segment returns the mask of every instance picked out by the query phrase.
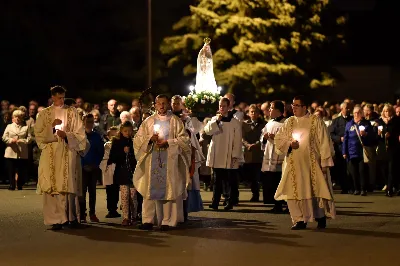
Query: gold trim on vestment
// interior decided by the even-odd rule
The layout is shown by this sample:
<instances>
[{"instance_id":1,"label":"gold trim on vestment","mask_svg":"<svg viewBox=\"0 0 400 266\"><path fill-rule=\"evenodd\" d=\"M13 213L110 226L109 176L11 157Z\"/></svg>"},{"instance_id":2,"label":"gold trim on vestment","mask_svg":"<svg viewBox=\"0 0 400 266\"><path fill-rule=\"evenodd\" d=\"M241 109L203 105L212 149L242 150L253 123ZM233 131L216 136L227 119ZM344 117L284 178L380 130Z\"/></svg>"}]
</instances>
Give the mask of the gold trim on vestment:
<instances>
[{"instance_id":1,"label":"gold trim on vestment","mask_svg":"<svg viewBox=\"0 0 400 266\"><path fill-rule=\"evenodd\" d=\"M315 197L316 195L316 157L315 153L316 153L315 149L316 131L316 122L315 124L317 117L315 116L311 116L311 120L310 139L310 144L309 142L310 149L311 171L312 191L312 197Z\"/></svg>"},{"instance_id":2,"label":"gold trim on vestment","mask_svg":"<svg viewBox=\"0 0 400 266\"><path fill-rule=\"evenodd\" d=\"M293 192L293 196L295 200L298 200L298 196L297 187L296 177L295 166L293 156L293 151L289 154L288 158L290 167L290 172L292 184ZM289 126L289 136L292 136L294 124L294 120L293 118L289 118L288 124Z\"/></svg>"},{"instance_id":3,"label":"gold trim on vestment","mask_svg":"<svg viewBox=\"0 0 400 266\"><path fill-rule=\"evenodd\" d=\"M64 142L64 160L63 179L62 191L67 193L68 189L68 185L69 165L69 151L68 144ZM72 119L72 109L70 106L67 110L67 123L66 127L64 131L67 132L69 132L71 127Z\"/></svg>"}]
</instances>

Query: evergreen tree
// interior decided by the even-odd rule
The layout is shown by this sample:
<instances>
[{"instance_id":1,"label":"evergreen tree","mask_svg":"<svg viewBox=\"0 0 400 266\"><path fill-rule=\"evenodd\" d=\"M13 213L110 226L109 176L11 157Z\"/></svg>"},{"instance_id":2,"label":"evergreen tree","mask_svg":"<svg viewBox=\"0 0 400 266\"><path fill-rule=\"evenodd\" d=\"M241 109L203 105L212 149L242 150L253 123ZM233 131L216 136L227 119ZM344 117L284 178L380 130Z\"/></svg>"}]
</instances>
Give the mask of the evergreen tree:
<instances>
[{"instance_id":1,"label":"evergreen tree","mask_svg":"<svg viewBox=\"0 0 400 266\"><path fill-rule=\"evenodd\" d=\"M333 48L344 42L342 31L345 18L338 15L330 0L200 0L197 6L190 6L191 15L183 18L173 26L176 36L166 37L161 45L160 50L168 59L167 65L170 69L170 78L177 74L177 68L181 74L192 76L196 71L196 57L205 37L212 38L211 47L214 53L214 65L216 78L218 84L241 96L250 92L254 95L289 93L287 92L306 93L311 89L334 86L334 71L332 67Z\"/></svg>"}]
</instances>

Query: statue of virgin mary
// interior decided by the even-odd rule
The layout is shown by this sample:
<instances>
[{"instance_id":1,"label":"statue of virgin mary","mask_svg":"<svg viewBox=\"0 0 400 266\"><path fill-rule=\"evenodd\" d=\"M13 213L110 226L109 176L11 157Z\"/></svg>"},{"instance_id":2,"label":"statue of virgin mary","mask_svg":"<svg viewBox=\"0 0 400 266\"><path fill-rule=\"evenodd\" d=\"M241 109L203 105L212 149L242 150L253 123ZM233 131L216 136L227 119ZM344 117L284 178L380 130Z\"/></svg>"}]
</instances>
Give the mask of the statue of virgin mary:
<instances>
[{"instance_id":1,"label":"statue of virgin mary","mask_svg":"<svg viewBox=\"0 0 400 266\"><path fill-rule=\"evenodd\" d=\"M213 70L213 63L212 54L210 46L211 39L205 37L204 44L198 55L197 62L197 69L196 82L195 89L196 93L207 91L214 93L219 93L219 89L217 86Z\"/></svg>"}]
</instances>

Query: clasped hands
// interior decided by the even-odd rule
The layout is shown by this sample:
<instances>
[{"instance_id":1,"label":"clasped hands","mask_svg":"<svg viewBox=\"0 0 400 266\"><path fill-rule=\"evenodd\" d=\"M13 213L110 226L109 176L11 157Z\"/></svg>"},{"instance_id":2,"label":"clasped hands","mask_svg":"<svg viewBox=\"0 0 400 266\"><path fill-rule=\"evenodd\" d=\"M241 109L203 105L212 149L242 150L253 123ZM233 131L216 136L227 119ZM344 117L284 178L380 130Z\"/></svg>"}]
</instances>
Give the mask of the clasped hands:
<instances>
[{"instance_id":1,"label":"clasped hands","mask_svg":"<svg viewBox=\"0 0 400 266\"><path fill-rule=\"evenodd\" d=\"M267 133L269 132L265 133L263 138L265 139L263 140L268 140L269 139L274 140L275 136L275 134L271 133Z\"/></svg>"},{"instance_id":2,"label":"clasped hands","mask_svg":"<svg viewBox=\"0 0 400 266\"><path fill-rule=\"evenodd\" d=\"M158 134L153 134L153 135L150 140L158 146L156 147L163 148L168 148L168 144L167 140L165 140L159 139L159 138Z\"/></svg>"}]
</instances>

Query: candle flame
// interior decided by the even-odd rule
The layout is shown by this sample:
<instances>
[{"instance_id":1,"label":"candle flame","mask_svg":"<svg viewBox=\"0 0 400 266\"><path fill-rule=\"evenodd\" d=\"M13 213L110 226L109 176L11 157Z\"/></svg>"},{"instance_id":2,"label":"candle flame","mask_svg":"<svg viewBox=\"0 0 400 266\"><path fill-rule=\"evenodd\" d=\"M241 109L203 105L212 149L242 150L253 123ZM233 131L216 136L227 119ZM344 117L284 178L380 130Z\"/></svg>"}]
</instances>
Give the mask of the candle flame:
<instances>
[{"instance_id":1,"label":"candle flame","mask_svg":"<svg viewBox=\"0 0 400 266\"><path fill-rule=\"evenodd\" d=\"M157 133L155 134L159 133L160 127L160 125L156 124L154 126L154 133Z\"/></svg>"},{"instance_id":2,"label":"candle flame","mask_svg":"<svg viewBox=\"0 0 400 266\"><path fill-rule=\"evenodd\" d=\"M56 125L55 128L57 130L62 130L63 128L63 123L59 125Z\"/></svg>"},{"instance_id":3,"label":"candle flame","mask_svg":"<svg viewBox=\"0 0 400 266\"><path fill-rule=\"evenodd\" d=\"M300 134L298 133L293 133L292 136L294 140L299 141L300 141Z\"/></svg>"}]
</instances>

